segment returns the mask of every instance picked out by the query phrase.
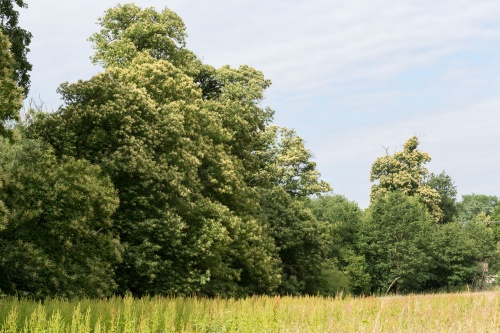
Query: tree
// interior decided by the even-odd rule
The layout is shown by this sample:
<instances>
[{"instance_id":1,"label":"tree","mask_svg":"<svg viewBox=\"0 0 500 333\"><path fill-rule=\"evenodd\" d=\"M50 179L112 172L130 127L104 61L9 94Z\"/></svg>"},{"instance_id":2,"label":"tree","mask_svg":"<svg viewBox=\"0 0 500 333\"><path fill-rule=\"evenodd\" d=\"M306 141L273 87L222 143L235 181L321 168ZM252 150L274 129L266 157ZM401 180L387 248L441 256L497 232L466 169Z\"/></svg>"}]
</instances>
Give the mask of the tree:
<instances>
[{"instance_id":1,"label":"tree","mask_svg":"<svg viewBox=\"0 0 500 333\"><path fill-rule=\"evenodd\" d=\"M109 296L116 291L113 266L121 259L121 246L112 231L112 215L118 205L118 198L109 178L103 175L100 168L85 161L72 158L57 159L49 147L36 141L16 138L12 144L6 138L0 138L0 253L0 290L6 293L41 298L52 296L73 297L100 297Z\"/></svg>"},{"instance_id":2,"label":"tree","mask_svg":"<svg viewBox=\"0 0 500 333\"><path fill-rule=\"evenodd\" d=\"M407 292L423 290L426 284L432 277L432 263L430 255L430 239L432 232L432 219L418 196L411 197L400 191L392 191L382 195L378 195L367 210L362 229L362 235L360 241L360 248L366 259L368 271L371 277L371 292L385 292L392 282L396 280L394 287L396 291Z\"/></svg>"},{"instance_id":3,"label":"tree","mask_svg":"<svg viewBox=\"0 0 500 333\"><path fill-rule=\"evenodd\" d=\"M12 55L9 50L10 48L10 43L7 37L0 30L0 65L1 63L0 72L0 120L3 124L0 124L0 135L5 136L8 132L8 125L10 122L19 120L19 110L21 109L23 96L22 89L20 89L12 78L12 73L14 66L14 61Z\"/></svg>"},{"instance_id":4,"label":"tree","mask_svg":"<svg viewBox=\"0 0 500 333\"><path fill-rule=\"evenodd\" d=\"M168 10L158 13L150 8L143 10L133 5L123 5L109 10L101 21L102 30L91 38L95 41L96 55L106 70L87 81L61 85L60 91L66 104L57 113L36 115L27 132L51 144L57 155L85 159L99 166L111 179L119 194L120 204L114 216L116 229L125 248L123 263L117 267L117 278L121 292L130 291L137 295L152 294L182 294L233 295L272 292L280 283L279 259L272 239L268 234L265 219L260 214L260 198L258 188L251 183L252 177L264 164L256 156L268 144L261 138L272 115L271 111L260 108L259 103L269 83L260 72L248 66L232 69L226 66L213 73L223 85L218 96L208 100L194 77L200 62L182 47L183 25L179 18Z\"/></svg>"},{"instance_id":5,"label":"tree","mask_svg":"<svg viewBox=\"0 0 500 333\"><path fill-rule=\"evenodd\" d=\"M308 197L320 195L331 190L330 185L320 179L320 174L316 169L316 164L310 160L312 156L311 152L304 147L303 139L298 136L295 131L270 125L263 134L262 138L263 142L268 142L268 146L252 154L257 156L264 162L262 169L255 168L254 180L260 187L261 198L260 202L265 220L269 225L271 235L275 242L281 262L283 280L279 290L282 294L317 294L319 286L323 294L334 293L338 291L335 286L325 282L323 273L331 274L332 267L328 261L328 255L330 244L328 224L317 220L308 205Z\"/></svg>"},{"instance_id":6,"label":"tree","mask_svg":"<svg viewBox=\"0 0 500 333\"><path fill-rule=\"evenodd\" d=\"M403 151L397 152L392 156L388 155L378 158L372 165L370 177L371 182L378 181L371 187L371 202L374 202L377 197L393 191L399 191L409 196L418 195L436 221L439 221L442 217L442 212L438 205L440 201L440 196L437 190L429 186L424 184L424 176L429 173L423 165L431 160L428 154L417 149L419 142L417 137L413 136L406 141L403 147Z\"/></svg>"},{"instance_id":7,"label":"tree","mask_svg":"<svg viewBox=\"0 0 500 333\"><path fill-rule=\"evenodd\" d=\"M340 271L346 278L348 289L343 291L349 291L357 294L368 293L370 285L370 277L367 271L366 262L364 256L359 252L360 236L360 230L362 223L362 212L357 204L340 195L327 195L313 199L310 203L312 211L317 219L328 223L330 234L330 246L329 257L333 260Z\"/></svg>"},{"instance_id":8,"label":"tree","mask_svg":"<svg viewBox=\"0 0 500 333\"><path fill-rule=\"evenodd\" d=\"M151 8L142 9L134 5L119 5L106 12L100 20L101 30L91 37L96 51L93 61L104 66L104 71L86 81L61 85L60 91L66 104L55 113L35 115L29 122L27 133L50 144L58 157L70 156L77 159L84 159L99 167L112 181L118 192L120 203L114 215L114 228L124 246L123 262L117 266L117 280L120 292L130 291L136 295L153 294L195 294L231 296L276 292L281 283L285 266L296 265L299 278L305 289L315 277L324 259L321 227L305 204L305 198L331 189L326 183L320 181L309 151L304 148L302 139L290 130L275 131L270 125L275 112L261 106L264 91L271 84L261 72L249 66L214 68L203 63L186 48L184 24L178 16L168 9L158 12ZM287 216L277 216L273 207ZM308 251L314 254L314 261L307 257Z\"/></svg>"},{"instance_id":9,"label":"tree","mask_svg":"<svg viewBox=\"0 0 500 333\"><path fill-rule=\"evenodd\" d=\"M425 177L424 178L424 184L434 189L438 192L440 196L440 200L438 205L441 210L443 214L439 222L444 223L452 222L455 218L457 213L456 200L457 190L455 185L453 181L450 176L443 172L438 175L432 173Z\"/></svg>"},{"instance_id":10,"label":"tree","mask_svg":"<svg viewBox=\"0 0 500 333\"><path fill-rule=\"evenodd\" d=\"M491 196L479 194L469 194L467 195L463 195L461 201L457 203L457 220L463 223L474 220L478 215L482 213L486 216L490 217L493 213L495 205L500 201L496 196Z\"/></svg>"},{"instance_id":11,"label":"tree","mask_svg":"<svg viewBox=\"0 0 500 333\"><path fill-rule=\"evenodd\" d=\"M28 47L31 41L32 34L18 26L19 13L14 8L14 4L21 8L27 8L27 3L22 0L0 0L0 29L8 38L11 44L9 49L12 53L14 61L14 70L10 75L23 90L25 97L28 93L30 84L30 77L28 73L32 70L32 66L27 59Z\"/></svg>"},{"instance_id":12,"label":"tree","mask_svg":"<svg viewBox=\"0 0 500 333\"><path fill-rule=\"evenodd\" d=\"M445 287L448 291L451 288L458 288L467 284L472 284L475 275L478 271L478 262L482 256L474 239L470 234L463 226L456 222L450 222L445 224L437 224L432 235L432 240L430 244L431 250L432 266L432 278L427 284L428 289L436 290Z\"/></svg>"},{"instance_id":13,"label":"tree","mask_svg":"<svg viewBox=\"0 0 500 333\"><path fill-rule=\"evenodd\" d=\"M277 187L264 192L261 205L270 227L270 233L275 242L281 262L283 280L279 289L279 293L292 295L307 294L316 294L319 281L321 281L323 271L333 268L329 265L328 257L331 240L329 238L328 225L317 220L302 199L296 198L287 193L283 187Z\"/></svg>"}]
</instances>

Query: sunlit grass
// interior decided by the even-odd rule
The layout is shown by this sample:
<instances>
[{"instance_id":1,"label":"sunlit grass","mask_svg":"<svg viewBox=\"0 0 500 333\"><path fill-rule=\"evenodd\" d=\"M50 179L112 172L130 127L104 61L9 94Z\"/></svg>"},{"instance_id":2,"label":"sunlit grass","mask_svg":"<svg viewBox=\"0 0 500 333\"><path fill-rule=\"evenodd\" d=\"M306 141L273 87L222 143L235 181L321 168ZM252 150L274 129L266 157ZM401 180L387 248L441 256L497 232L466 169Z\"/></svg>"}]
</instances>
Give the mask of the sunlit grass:
<instances>
[{"instance_id":1,"label":"sunlit grass","mask_svg":"<svg viewBox=\"0 0 500 333\"><path fill-rule=\"evenodd\" d=\"M42 303L8 298L0 300L0 333L15 332L32 333L47 332L53 333L66 332L131 332L312 332L500 332L498 313L500 292L486 292L481 293L469 293L372 297L323 298L319 297L251 297L243 299L167 298L159 297L138 299L130 297L116 297L105 300L83 300L70 302L62 300L48 300Z\"/></svg>"}]
</instances>

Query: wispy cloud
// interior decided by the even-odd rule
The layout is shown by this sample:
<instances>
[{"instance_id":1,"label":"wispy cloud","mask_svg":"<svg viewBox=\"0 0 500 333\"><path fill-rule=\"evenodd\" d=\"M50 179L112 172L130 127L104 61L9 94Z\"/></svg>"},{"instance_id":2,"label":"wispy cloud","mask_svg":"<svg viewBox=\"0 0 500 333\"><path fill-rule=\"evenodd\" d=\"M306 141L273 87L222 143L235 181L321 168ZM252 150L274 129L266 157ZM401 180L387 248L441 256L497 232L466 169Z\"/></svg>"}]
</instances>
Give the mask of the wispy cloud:
<instances>
[{"instance_id":1,"label":"wispy cloud","mask_svg":"<svg viewBox=\"0 0 500 333\"><path fill-rule=\"evenodd\" d=\"M498 165L499 132L500 59L500 2L488 0L411 0L400 2L385 0L346 1L316 0L190 1L172 0L166 4L182 17L188 28L188 47L208 63L216 66L249 64L263 71L273 82L265 102L277 111L276 120L278 124L296 128L316 157L320 170L338 191L366 206L369 192L369 168L374 159L384 153L383 146L397 148L412 134L422 135L422 149L427 150L434 159L429 167L437 173L444 169L454 178L461 193L475 192L500 195ZM54 91L61 82L91 77L98 69L90 64L91 47L86 39L99 28L94 24L107 8L116 5L115 1L99 1L71 2L60 0L31 2L21 16L23 26L34 34L30 57L34 64L32 92L55 108L60 102ZM155 0L135 0L136 5L163 7Z\"/></svg>"}]
</instances>

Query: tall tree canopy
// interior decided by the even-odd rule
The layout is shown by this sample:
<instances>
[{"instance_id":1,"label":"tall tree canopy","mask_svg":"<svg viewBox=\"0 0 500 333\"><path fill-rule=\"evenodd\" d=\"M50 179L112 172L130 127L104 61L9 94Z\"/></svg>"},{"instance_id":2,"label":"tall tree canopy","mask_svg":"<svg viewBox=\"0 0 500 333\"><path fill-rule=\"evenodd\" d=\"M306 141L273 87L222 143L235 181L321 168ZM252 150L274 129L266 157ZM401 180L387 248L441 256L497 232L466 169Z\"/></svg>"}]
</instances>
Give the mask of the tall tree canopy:
<instances>
[{"instance_id":1,"label":"tall tree canopy","mask_svg":"<svg viewBox=\"0 0 500 333\"><path fill-rule=\"evenodd\" d=\"M440 201L440 196L438 191L424 183L424 176L428 174L428 170L423 165L431 160L429 154L418 150L419 141L417 137L413 136L407 140L403 146L403 151L396 152L392 156L388 155L377 158L371 167L370 181L377 182L371 186L371 203L379 196L394 191L399 191L409 196L418 195L436 221L441 219L443 213L438 205Z\"/></svg>"},{"instance_id":2,"label":"tall tree canopy","mask_svg":"<svg viewBox=\"0 0 500 333\"><path fill-rule=\"evenodd\" d=\"M329 190L329 186L318 179L319 175L301 139L292 131L281 131L282 137L269 128L274 112L260 105L264 90L271 84L262 73L248 66L214 68L204 64L185 48L185 27L180 18L168 9L158 12L151 8L142 9L134 5L119 5L107 11L100 21L101 31L91 36L96 52L94 60L106 67L103 72L86 81L61 85L60 91L66 104L54 114L39 114L27 130L30 136L50 143L59 157L70 156L97 164L111 179L119 194L120 204L114 216L115 228L124 246L124 259L117 271L117 280L122 292L129 290L139 295L148 293L205 294L238 294L274 292L281 282L283 260L280 231L266 207L264 198L282 200L292 216L286 223L297 243L308 241L308 237L298 231L317 227L315 219L302 202L293 202L295 195L304 196ZM307 263L305 250L300 250L293 259Z\"/></svg>"},{"instance_id":3,"label":"tall tree canopy","mask_svg":"<svg viewBox=\"0 0 500 333\"><path fill-rule=\"evenodd\" d=\"M0 0L0 29L8 38L11 44L9 48L13 55L14 61L13 71L10 75L24 91L24 95L27 96L30 85L30 77L29 73L33 66L27 60L28 47L31 41L32 34L18 26L19 20L19 13L15 8L14 4L21 8L27 8L27 3L22 0Z\"/></svg>"},{"instance_id":4,"label":"tall tree canopy","mask_svg":"<svg viewBox=\"0 0 500 333\"><path fill-rule=\"evenodd\" d=\"M85 159L100 165L111 178L120 195L120 206L115 215L121 239L126 247L125 260L118 273L122 289L132 291L137 294L152 293L190 293L203 291L206 285L213 284L229 286L239 281L241 269L255 271L247 277L256 280L255 291L265 291L279 276L274 271L273 248L259 242L265 242L263 230L257 227L257 220L236 211L241 203L234 196L245 192L244 170L236 157L232 156L228 146L221 142L226 134L217 121L218 114L202 106L200 90L193 80L166 60L156 60L145 53L132 61L128 67L111 67L88 81L62 85L60 91L68 105L54 114L46 115L30 129L52 145L59 154ZM251 237L256 238L251 244L234 244L247 241ZM244 257L250 253L254 256L251 263ZM221 294L229 290L216 290Z\"/></svg>"}]
</instances>

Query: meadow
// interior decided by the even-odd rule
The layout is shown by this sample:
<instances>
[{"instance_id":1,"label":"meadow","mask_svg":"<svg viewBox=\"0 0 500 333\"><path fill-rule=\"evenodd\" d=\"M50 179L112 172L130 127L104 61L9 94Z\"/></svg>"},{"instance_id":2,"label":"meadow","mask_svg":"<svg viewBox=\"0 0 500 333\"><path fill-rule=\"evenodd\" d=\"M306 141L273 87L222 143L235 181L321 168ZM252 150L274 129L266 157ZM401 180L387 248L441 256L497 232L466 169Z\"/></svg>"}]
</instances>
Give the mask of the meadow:
<instances>
[{"instance_id":1,"label":"meadow","mask_svg":"<svg viewBox=\"0 0 500 333\"><path fill-rule=\"evenodd\" d=\"M280 297L258 296L241 299L172 298L158 297L147 298L115 297L104 300L83 299L78 301L48 300L41 302L12 298L5 298L0 301L0 332L47 333L69 332L73 333L130 332L150 333L163 332L433 332L500 332L499 313L498 315L500 292L440 294L375 297L340 297L332 298L310 297Z\"/></svg>"}]
</instances>

